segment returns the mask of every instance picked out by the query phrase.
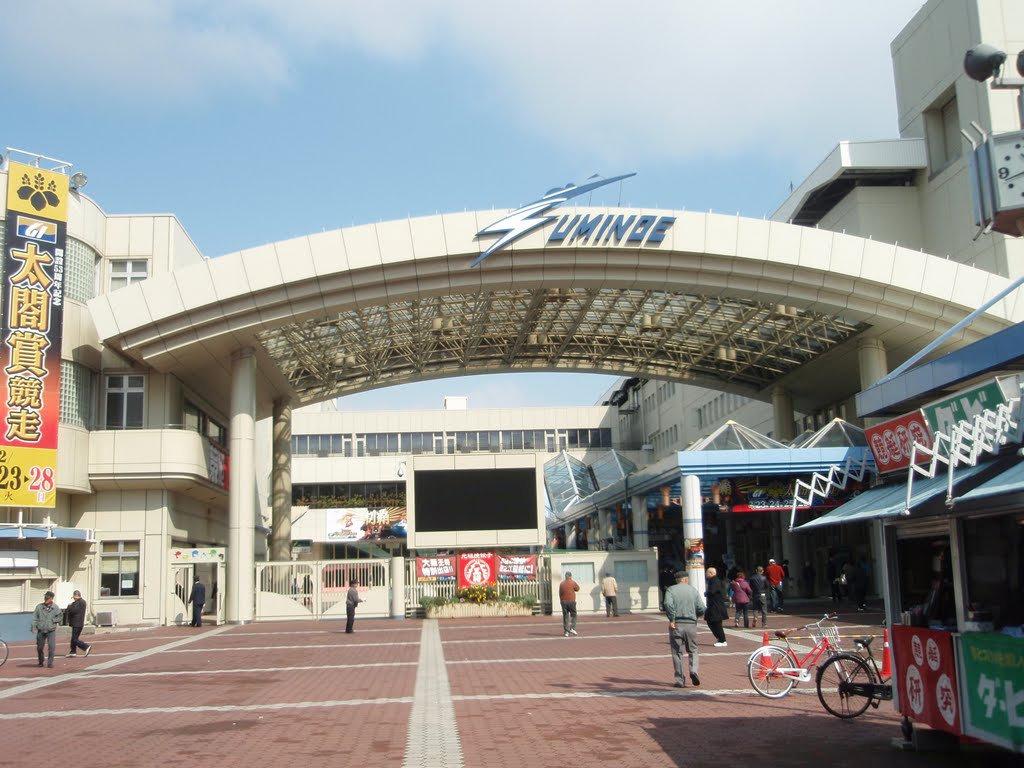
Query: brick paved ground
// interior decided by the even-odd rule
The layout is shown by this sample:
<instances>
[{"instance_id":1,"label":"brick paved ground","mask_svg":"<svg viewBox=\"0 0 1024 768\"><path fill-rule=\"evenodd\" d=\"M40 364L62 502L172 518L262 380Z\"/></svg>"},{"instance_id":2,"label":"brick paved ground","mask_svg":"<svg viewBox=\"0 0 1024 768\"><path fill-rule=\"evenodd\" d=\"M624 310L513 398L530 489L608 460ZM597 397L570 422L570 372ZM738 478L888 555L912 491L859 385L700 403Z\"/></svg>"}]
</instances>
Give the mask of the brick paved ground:
<instances>
[{"instance_id":1,"label":"brick paved ground","mask_svg":"<svg viewBox=\"0 0 1024 768\"><path fill-rule=\"evenodd\" d=\"M745 660L761 641L760 632L728 629L729 646L715 649L705 626L700 633L702 687L674 688L665 621L661 615L580 616L579 637L563 638L559 617L432 622L360 620L352 636L335 622L258 624L241 627L167 628L96 636L90 658L58 659L55 670L37 668L33 644L18 643L0 674L0 765L16 768L44 763L83 766L338 766L479 766L487 768L565 766L703 766L748 765L893 768L1022 765L1021 759L999 751L917 753L894 750L890 741L899 735L899 718L886 703L853 722L839 721L823 711L810 684L777 702L754 695L745 676ZM878 634L879 613L845 616L843 635ZM800 616L771 617L775 626L796 626Z\"/></svg>"}]
</instances>

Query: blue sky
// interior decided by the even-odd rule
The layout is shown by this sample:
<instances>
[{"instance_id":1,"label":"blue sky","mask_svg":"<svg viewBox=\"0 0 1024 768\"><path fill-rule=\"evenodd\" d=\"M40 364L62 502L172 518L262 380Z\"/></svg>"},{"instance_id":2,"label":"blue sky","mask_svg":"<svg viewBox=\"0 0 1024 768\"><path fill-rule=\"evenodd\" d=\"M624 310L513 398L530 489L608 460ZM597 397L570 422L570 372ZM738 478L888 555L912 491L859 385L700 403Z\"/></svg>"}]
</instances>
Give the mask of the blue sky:
<instances>
[{"instance_id":1,"label":"blue sky","mask_svg":"<svg viewBox=\"0 0 1024 768\"><path fill-rule=\"evenodd\" d=\"M486 4L477 0L307 0L295 4L272 0L40 0L8 4L0 63L7 75L0 144L70 161L90 178L86 192L108 213L175 213L203 253L212 256L327 229L449 211L515 207L560 184L628 172L638 175L595 196L592 203L768 215L838 142L898 136L889 44L922 5L921 0L786 0L778 3L672 0L521 0ZM471 407L592 404L614 379L600 375L520 374L429 382L346 397L343 408L439 408L443 394L469 395Z\"/></svg>"}]
</instances>

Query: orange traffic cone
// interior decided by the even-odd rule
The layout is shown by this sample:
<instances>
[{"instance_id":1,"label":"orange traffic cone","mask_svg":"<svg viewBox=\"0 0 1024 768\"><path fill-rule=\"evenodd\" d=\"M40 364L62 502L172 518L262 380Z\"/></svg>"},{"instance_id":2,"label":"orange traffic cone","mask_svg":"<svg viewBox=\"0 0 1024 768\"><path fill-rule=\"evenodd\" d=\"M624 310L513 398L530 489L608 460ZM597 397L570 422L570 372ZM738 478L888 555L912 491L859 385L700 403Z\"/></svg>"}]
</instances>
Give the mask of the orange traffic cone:
<instances>
[{"instance_id":1,"label":"orange traffic cone","mask_svg":"<svg viewBox=\"0 0 1024 768\"><path fill-rule=\"evenodd\" d=\"M770 658L771 658L770 654L763 649L770 647L769 636L768 632L764 632L763 637L762 648L760 652L760 667L757 675L758 679L765 679L771 666Z\"/></svg>"},{"instance_id":2,"label":"orange traffic cone","mask_svg":"<svg viewBox=\"0 0 1024 768\"><path fill-rule=\"evenodd\" d=\"M888 631L887 629L883 629L883 647L882 651L883 655L881 674L882 678L890 678L892 675L891 662L890 658L891 654L890 649Z\"/></svg>"}]
</instances>

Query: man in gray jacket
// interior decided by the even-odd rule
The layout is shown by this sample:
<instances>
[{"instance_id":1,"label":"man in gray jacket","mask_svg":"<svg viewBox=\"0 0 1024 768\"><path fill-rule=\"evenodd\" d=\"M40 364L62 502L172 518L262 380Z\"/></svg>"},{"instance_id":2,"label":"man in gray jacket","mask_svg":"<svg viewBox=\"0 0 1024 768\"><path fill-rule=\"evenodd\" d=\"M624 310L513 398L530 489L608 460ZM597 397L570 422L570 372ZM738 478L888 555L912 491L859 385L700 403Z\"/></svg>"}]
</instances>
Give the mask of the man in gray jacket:
<instances>
[{"instance_id":1,"label":"man in gray jacket","mask_svg":"<svg viewBox=\"0 0 1024 768\"><path fill-rule=\"evenodd\" d=\"M688 583L687 571L676 571L675 576L676 583L667 589L664 598L664 607L669 623L670 642L675 678L675 687L681 688L685 687L684 669L682 652L684 645L688 654L689 676L692 684L699 687L697 636L697 619L705 614L705 605L697 590Z\"/></svg>"},{"instance_id":2,"label":"man in gray jacket","mask_svg":"<svg viewBox=\"0 0 1024 768\"><path fill-rule=\"evenodd\" d=\"M44 595L44 601L35 608L30 629L36 636L39 668L44 665L44 643L48 645L48 654L47 667L54 668L54 661L57 629L60 624L62 616L62 610L53 603L54 593L48 590Z\"/></svg>"}]
</instances>

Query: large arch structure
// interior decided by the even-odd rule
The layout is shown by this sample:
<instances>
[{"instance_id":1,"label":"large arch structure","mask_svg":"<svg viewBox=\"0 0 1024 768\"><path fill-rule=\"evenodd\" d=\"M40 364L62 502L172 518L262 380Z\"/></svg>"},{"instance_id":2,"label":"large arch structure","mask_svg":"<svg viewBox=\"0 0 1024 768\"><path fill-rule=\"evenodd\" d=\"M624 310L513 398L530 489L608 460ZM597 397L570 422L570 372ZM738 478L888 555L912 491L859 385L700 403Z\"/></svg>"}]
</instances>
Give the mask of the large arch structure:
<instances>
[{"instance_id":1,"label":"large arch structure","mask_svg":"<svg viewBox=\"0 0 1024 768\"><path fill-rule=\"evenodd\" d=\"M682 380L772 400L777 415L795 408L809 412L862 390L860 363L875 377L925 346L1009 284L1004 278L941 258L843 234L780 223L709 214L583 208L556 217L473 266L494 240L478 232L520 213L482 212L435 216L325 232L223 256L160 275L90 300L89 307L102 343L149 369L174 375L230 417L230 472L228 512L227 620L251 621L254 586L255 420L273 415L275 427L286 422L291 408L366 389L434 377L516 370L577 370ZM939 354L1022 320L1024 308L1012 293L935 351ZM285 517L288 496L274 481L274 522ZM621 237L608 237L608 216L613 218ZM644 221L642 237L630 240Z\"/></svg>"},{"instance_id":2,"label":"large arch structure","mask_svg":"<svg viewBox=\"0 0 1024 768\"><path fill-rule=\"evenodd\" d=\"M855 339L877 338L894 366L922 348L1008 284L1005 278L939 257L857 237L771 221L703 213L575 208L566 217L671 217L663 241L634 243L589 237L551 239L561 223L552 221L471 267L495 238L476 234L503 216L502 211L471 212L388 222L320 233L230 254L153 278L92 300L89 305L102 341L143 365L177 375L228 411L232 353L245 348L255 350L257 410L284 396L301 405L382 386L432 378L503 371L574 370L673 379L768 399L773 386L785 386L798 409L809 410L860 390ZM936 352L940 353L982 337L1023 318L1024 306L1011 294Z\"/></svg>"}]
</instances>

